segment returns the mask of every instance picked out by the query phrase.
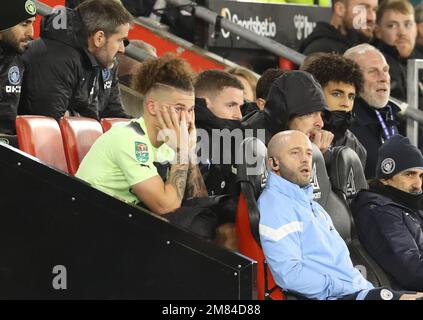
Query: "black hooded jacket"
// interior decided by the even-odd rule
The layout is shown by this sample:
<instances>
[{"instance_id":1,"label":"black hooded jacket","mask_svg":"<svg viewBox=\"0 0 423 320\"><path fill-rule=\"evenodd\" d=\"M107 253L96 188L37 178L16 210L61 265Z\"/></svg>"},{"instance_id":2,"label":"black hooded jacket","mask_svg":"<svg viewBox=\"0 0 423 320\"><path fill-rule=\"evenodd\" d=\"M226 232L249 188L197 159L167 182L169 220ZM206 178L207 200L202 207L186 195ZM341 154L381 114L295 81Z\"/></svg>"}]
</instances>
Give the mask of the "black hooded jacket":
<instances>
[{"instance_id":1,"label":"black hooded jacket","mask_svg":"<svg viewBox=\"0 0 423 320\"><path fill-rule=\"evenodd\" d=\"M200 158L201 162L200 167L207 189L210 195L234 194L236 182L236 176L232 171L232 164L235 164L236 144L240 144L242 141L236 141L236 139L229 140L230 132L242 133L241 126L241 121L222 119L217 117L207 108L205 100L197 98L195 112L197 132L201 138L203 133L208 133L208 140L200 139L199 143L201 147L201 151ZM227 138L220 138L217 134L219 130L229 130L226 132L222 131L222 136ZM231 141L229 149L224 143L225 139ZM204 130L204 132L200 134L200 130ZM207 149L208 153L202 153ZM216 130L214 134L212 130Z\"/></svg>"},{"instance_id":2,"label":"black hooded jacket","mask_svg":"<svg viewBox=\"0 0 423 320\"><path fill-rule=\"evenodd\" d=\"M54 13L43 18L41 28L41 38L33 42L23 56L26 69L23 91L19 108L19 114L30 114L50 116L58 120L68 111L77 113L83 116L98 119L105 117L126 117L121 104L117 75L117 64L111 69L103 69L98 63L94 56L87 51L87 35L81 18L77 10L67 9L66 14L66 28L58 28L58 18Z\"/></svg>"},{"instance_id":3,"label":"black hooded jacket","mask_svg":"<svg viewBox=\"0 0 423 320\"><path fill-rule=\"evenodd\" d=\"M346 36L342 35L335 27L328 23L324 22L317 22L316 26L312 33L301 43L299 51L306 55L316 52L334 52L342 54L349 48L362 43L368 42L370 40L359 32L353 30L349 30Z\"/></svg>"},{"instance_id":4,"label":"black hooded jacket","mask_svg":"<svg viewBox=\"0 0 423 320\"><path fill-rule=\"evenodd\" d=\"M265 141L266 145L272 136L277 133L288 129L288 122L292 117L325 110L327 107L320 84L308 73L303 71L292 71L285 73L272 83L266 103L263 111L258 111L247 118L243 118L243 124L245 128L261 129L265 129Z\"/></svg>"},{"instance_id":5,"label":"black hooded jacket","mask_svg":"<svg viewBox=\"0 0 423 320\"><path fill-rule=\"evenodd\" d=\"M414 200L421 200L422 196L413 196L389 186L385 186L378 182L372 182L369 190L361 190L352 204L352 210L359 238L365 248L381 267L395 279L399 289L423 291L423 212L418 207L411 205L420 202Z\"/></svg>"},{"instance_id":6,"label":"black hooded jacket","mask_svg":"<svg viewBox=\"0 0 423 320\"><path fill-rule=\"evenodd\" d=\"M0 41L0 133L4 134L13 135L15 134L15 121L21 93L21 87L24 70L24 65L19 54L14 50L4 43Z\"/></svg>"}]
</instances>

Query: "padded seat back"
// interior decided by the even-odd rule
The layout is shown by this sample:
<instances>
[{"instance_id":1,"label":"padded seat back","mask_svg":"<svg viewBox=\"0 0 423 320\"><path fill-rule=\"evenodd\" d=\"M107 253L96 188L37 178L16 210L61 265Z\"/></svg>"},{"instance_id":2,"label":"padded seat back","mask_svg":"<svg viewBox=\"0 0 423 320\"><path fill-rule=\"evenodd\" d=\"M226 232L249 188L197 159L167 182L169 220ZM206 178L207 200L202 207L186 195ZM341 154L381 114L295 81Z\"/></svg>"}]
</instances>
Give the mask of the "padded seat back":
<instances>
[{"instance_id":1,"label":"padded seat back","mask_svg":"<svg viewBox=\"0 0 423 320\"><path fill-rule=\"evenodd\" d=\"M312 144L313 148L312 173L311 182L313 184L314 194L314 200L317 202L327 211L331 218L336 229L347 244L351 243L352 225L352 218L346 203L333 192L332 189L331 183L328 176L324 159L322 154L316 145Z\"/></svg>"},{"instance_id":2,"label":"padded seat back","mask_svg":"<svg viewBox=\"0 0 423 320\"><path fill-rule=\"evenodd\" d=\"M100 124L97 120L88 118L78 117L65 117L60 120L60 128L62 133L65 153L69 171L73 175L75 175L82 160L88 152L91 147L97 139L97 138L103 134L103 130Z\"/></svg>"},{"instance_id":3,"label":"padded seat back","mask_svg":"<svg viewBox=\"0 0 423 320\"><path fill-rule=\"evenodd\" d=\"M361 189L367 189L368 186L360 159L354 150L348 147L342 146L332 148L331 157L331 168L330 177L332 184L332 189L339 195L345 198L349 205L351 201Z\"/></svg>"},{"instance_id":4,"label":"padded seat back","mask_svg":"<svg viewBox=\"0 0 423 320\"><path fill-rule=\"evenodd\" d=\"M120 124L129 123L130 121L130 119L122 118L102 118L100 121L104 133L106 132L114 126Z\"/></svg>"},{"instance_id":5,"label":"padded seat back","mask_svg":"<svg viewBox=\"0 0 423 320\"><path fill-rule=\"evenodd\" d=\"M19 149L37 158L46 164L63 171L68 172L67 164L64 151L64 147L60 130L59 125L55 119L49 117L41 116L23 115L25 116L17 116L16 121L16 127Z\"/></svg>"},{"instance_id":6,"label":"padded seat back","mask_svg":"<svg viewBox=\"0 0 423 320\"><path fill-rule=\"evenodd\" d=\"M237 178L240 189L240 195L237 209L236 224L239 251L243 254L257 261L257 289L258 299L283 299L284 296L281 289L277 287L270 271L265 261L265 258L260 244L259 229L259 223L260 215L256 201L261 193L265 185L267 177L266 163L267 155L267 149L261 140L254 138L246 138L237 152L242 152L239 159L243 159L242 164L237 165Z\"/></svg>"}]
</instances>

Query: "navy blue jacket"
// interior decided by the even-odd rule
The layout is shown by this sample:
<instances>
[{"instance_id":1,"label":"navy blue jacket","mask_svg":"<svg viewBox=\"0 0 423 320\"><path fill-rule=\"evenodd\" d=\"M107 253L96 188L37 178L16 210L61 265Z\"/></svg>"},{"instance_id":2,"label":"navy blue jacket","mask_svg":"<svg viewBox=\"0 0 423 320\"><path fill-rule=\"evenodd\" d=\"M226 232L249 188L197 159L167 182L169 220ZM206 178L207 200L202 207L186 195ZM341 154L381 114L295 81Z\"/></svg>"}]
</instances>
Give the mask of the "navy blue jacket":
<instances>
[{"instance_id":1,"label":"navy blue jacket","mask_svg":"<svg viewBox=\"0 0 423 320\"><path fill-rule=\"evenodd\" d=\"M420 214L403 205L393 201L390 197L374 192L367 190L360 191L352 205L352 209L359 239L368 252L385 271L395 279L401 289L423 291L423 240L422 221Z\"/></svg>"},{"instance_id":2,"label":"navy blue jacket","mask_svg":"<svg viewBox=\"0 0 423 320\"><path fill-rule=\"evenodd\" d=\"M24 65L21 59L21 56L3 42L0 42L0 133L14 135L15 133L15 121L20 98L21 88L24 70Z\"/></svg>"}]
</instances>

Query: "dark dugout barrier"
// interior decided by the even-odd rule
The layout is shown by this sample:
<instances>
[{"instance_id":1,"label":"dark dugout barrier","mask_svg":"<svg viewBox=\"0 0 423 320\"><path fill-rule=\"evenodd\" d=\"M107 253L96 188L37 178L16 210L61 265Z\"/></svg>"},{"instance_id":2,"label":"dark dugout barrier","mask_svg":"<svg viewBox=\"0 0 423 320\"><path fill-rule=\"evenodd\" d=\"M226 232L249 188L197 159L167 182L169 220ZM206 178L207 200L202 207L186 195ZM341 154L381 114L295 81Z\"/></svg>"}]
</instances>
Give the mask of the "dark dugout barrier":
<instances>
[{"instance_id":1,"label":"dark dugout barrier","mask_svg":"<svg viewBox=\"0 0 423 320\"><path fill-rule=\"evenodd\" d=\"M168 223L159 217L100 192L81 181L46 166L16 149L0 143L0 299L7 299L185 299L254 299L256 295L256 263L241 255L224 250Z\"/></svg>"}]
</instances>

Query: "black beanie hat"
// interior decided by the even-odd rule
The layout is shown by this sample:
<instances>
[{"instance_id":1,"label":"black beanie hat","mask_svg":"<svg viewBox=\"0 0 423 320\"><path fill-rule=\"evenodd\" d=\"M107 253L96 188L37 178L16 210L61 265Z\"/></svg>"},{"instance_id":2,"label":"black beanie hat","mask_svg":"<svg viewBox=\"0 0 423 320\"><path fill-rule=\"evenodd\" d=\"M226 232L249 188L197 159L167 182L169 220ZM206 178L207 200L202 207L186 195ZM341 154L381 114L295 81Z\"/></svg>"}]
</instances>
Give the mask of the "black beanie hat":
<instances>
[{"instance_id":1,"label":"black beanie hat","mask_svg":"<svg viewBox=\"0 0 423 320\"><path fill-rule=\"evenodd\" d=\"M264 115L266 128L273 134L288 129L288 123L291 118L295 116L301 116L306 114L326 110L327 106L322 88L318 82L313 77L310 73L298 70L286 72L283 74L272 83L269 92L264 109Z\"/></svg>"},{"instance_id":2,"label":"black beanie hat","mask_svg":"<svg viewBox=\"0 0 423 320\"><path fill-rule=\"evenodd\" d=\"M388 140L379 148L377 165L376 170L376 179L388 179L400 172L409 169L416 168L423 169L423 158L422 154L418 148L410 143L409 139L401 135L395 135Z\"/></svg>"},{"instance_id":3,"label":"black beanie hat","mask_svg":"<svg viewBox=\"0 0 423 320\"><path fill-rule=\"evenodd\" d=\"M8 0L6 5L4 3L0 11L0 31L4 31L15 26L29 18L35 17L36 13L36 6L33 0Z\"/></svg>"}]
</instances>

